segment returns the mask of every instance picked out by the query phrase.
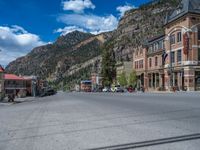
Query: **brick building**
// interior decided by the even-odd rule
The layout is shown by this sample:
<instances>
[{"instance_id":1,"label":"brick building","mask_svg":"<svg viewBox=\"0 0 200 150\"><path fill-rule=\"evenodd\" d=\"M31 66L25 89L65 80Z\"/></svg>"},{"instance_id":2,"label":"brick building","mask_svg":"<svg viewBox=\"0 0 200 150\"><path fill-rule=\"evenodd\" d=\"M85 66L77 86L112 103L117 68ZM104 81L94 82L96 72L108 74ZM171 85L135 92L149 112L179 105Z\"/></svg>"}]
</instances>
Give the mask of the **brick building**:
<instances>
[{"instance_id":1,"label":"brick building","mask_svg":"<svg viewBox=\"0 0 200 150\"><path fill-rule=\"evenodd\" d=\"M133 66L137 73L138 79L138 87L143 86L148 90L157 90L161 89L170 90L174 88L181 90L187 90L189 91L200 90L200 0L182 0L182 1L174 12L166 17L166 22L164 26L165 35L163 35L147 41L143 46L136 48L133 54Z\"/></svg>"},{"instance_id":2,"label":"brick building","mask_svg":"<svg viewBox=\"0 0 200 150\"><path fill-rule=\"evenodd\" d=\"M166 52L169 57L167 57L164 71L165 73L165 89L169 89L172 87L177 87L180 89L184 89L193 91L196 90L200 90L200 0L183 0L182 1L174 12L166 18L166 23L164 27L165 29L165 44Z\"/></svg>"},{"instance_id":3,"label":"brick building","mask_svg":"<svg viewBox=\"0 0 200 150\"><path fill-rule=\"evenodd\" d=\"M0 64L0 100L2 100L4 96L4 69L3 66L2 68Z\"/></svg>"}]
</instances>

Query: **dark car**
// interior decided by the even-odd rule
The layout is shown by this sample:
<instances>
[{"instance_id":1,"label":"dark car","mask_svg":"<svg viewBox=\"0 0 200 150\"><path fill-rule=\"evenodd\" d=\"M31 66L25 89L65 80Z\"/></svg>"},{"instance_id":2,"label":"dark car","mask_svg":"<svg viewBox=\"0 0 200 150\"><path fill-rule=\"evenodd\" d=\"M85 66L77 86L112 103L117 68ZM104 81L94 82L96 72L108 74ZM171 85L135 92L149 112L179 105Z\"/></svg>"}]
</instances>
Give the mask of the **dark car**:
<instances>
[{"instance_id":1,"label":"dark car","mask_svg":"<svg viewBox=\"0 0 200 150\"><path fill-rule=\"evenodd\" d=\"M40 94L41 97L55 95L57 93L54 89L50 88L45 90Z\"/></svg>"}]
</instances>

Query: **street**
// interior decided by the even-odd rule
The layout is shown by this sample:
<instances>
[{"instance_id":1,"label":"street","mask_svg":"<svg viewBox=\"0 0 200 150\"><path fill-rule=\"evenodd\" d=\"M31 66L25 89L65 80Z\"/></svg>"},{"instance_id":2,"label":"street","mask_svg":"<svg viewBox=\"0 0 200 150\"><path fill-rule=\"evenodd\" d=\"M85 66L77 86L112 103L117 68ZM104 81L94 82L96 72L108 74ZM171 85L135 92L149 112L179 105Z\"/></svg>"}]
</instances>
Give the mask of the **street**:
<instances>
[{"instance_id":1,"label":"street","mask_svg":"<svg viewBox=\"0 0 200 150\"><path fill-rule=\"evenodd\" d=\"M0 150L55 150L100 149L109 149L109 147L115 149L123 149L123 144L131 149L135 148L141 150L200 150L200 139L199 135L200 131L200 93L135 93L131 94L127 93L66 93L60 92L55 95L41 98L34 98L20 103L4 105L0 105ZM148 141L156 140L157 144L147 144ZM166 138L170 138L166 143L161 141ZM141 142L141 146L136 146L137 142ZM183 140L177 140L180 135Z\"/></svg>"}]
</instances>

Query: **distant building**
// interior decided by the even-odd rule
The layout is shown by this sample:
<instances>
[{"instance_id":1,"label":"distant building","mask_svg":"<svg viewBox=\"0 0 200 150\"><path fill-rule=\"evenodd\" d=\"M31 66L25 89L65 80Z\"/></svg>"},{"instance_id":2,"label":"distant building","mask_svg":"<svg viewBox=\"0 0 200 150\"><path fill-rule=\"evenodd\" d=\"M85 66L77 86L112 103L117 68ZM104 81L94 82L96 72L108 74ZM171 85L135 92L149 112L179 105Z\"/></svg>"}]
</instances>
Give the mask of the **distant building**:
<instances>
[{"instance_id":1,"label":"distant building","mask_svg":"<svg viewBox=\"0 0 200 150\"><path fill-rule=\"evenodd\" d=\"M117 62L116 67L116 73L118 78L120 75L121 74L124 72L125 72L127 77L128 77L133 70L133 63L130 61L125 61L121 62Z\"/></svg>"},{"instance_id":2,"label":"distant building","mask_svg":"<svg viewBox=\"0 0 200 150\"><path fill-rule=\"evenodd\" d=\"M92 81L90 80L83 80L82 82L81 80L80 90L83 92L91 92L92 90Z\"/></svg>"},{"instance_id":3,"label":"distant building","mask_svg":"<svg viewBox=\"0 0 200 150\"><path fill-rule=\"evenodd\" d=\"M95 90L96 88L96 90L100 88L102 85L102 77L97 73L92 73L91 75L92 89L93 90Z\"/></svg>"},{"instance_id":4,"label":"distant building","mask_svg":"<svg viewBox=\"0 0 200 150\"><path fill-rule=\"evenodd\" d=\"M0 64L0 100L2 100L4 96L4 69Z\"/></svg>"},{"instance_id":5,"label":"distant building","mask_svg":"<svg viewBox=\"0 0 200 150\"><path fill-rule=\"evenodd\" d=\"M5 80L4 83L5 94L13 93L17 96L22 97L26 96L27 91L25 90L27 89L26 86L26 79L23 78L13 74L5 74L4 79Z\"/></svg>"}]
</instances>

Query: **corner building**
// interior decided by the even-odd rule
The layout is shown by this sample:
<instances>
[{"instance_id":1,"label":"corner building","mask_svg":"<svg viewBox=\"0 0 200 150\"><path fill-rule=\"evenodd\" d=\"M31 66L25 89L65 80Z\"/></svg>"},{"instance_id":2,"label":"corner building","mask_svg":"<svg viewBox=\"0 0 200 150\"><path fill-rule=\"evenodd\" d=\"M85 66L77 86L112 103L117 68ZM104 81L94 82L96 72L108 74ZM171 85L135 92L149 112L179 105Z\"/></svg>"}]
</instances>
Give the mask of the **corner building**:
<instances>
[{"instance_id":1,"label":"corner building","mask_svg":"<svg viewBox=\"0 0 200 150\"><path fill-rule=\"evenodd\" d=\"M178 6L176 10L166 17L166 21L164 26L165 34L148 40L141 47L135 48L133 55L133 67L136 71L138 80L137 87L144 86L147 91L156 90L170 90L174 89L180 90L195 91L200 90L200 0L183 0Z\"/></svg>"}]
</instances>

